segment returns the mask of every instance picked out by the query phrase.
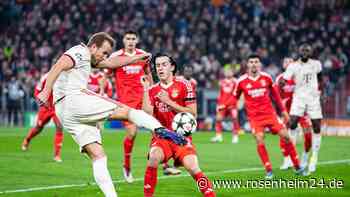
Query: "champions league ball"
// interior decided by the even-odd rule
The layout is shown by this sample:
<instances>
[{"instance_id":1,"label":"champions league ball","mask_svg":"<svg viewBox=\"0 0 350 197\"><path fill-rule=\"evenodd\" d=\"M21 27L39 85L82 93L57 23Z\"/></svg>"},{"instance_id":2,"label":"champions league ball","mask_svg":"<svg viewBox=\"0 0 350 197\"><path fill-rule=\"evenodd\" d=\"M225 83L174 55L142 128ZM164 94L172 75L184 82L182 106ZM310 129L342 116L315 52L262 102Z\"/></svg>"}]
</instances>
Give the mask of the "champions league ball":
<instances>
[{"instance_id":1,"label":"champions league ball","mask_svg":"<svg viewBox=\"0 0 350 197\"><path fill-rule=\"evenodd\" d=\"M189 136L196 131L197 124L196 120L193 115L187 112L183 112L176 114L176 115L173 120L172 125L172 129L179 134L185 136Z\"/></svg>"}]
</instances>

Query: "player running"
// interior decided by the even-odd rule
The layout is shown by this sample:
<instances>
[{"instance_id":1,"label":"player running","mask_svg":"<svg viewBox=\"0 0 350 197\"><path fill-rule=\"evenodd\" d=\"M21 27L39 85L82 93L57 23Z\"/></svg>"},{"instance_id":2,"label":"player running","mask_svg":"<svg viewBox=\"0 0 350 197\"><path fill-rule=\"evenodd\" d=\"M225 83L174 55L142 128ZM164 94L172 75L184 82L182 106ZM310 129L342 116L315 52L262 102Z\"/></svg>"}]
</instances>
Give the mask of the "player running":
<instances>
[{"instance_id":1,"label":"player running","mask_svg":"<svg viewBox=\"0 0 350 197\"><path fill-rule=\"evenodd\" d=\"M301 167L304 168L307 166L308 162L308 154L310 150L311 146L312 129L311 120L306 116L302 116L304 117L300 117L298 122L302 129L304 134L304 150L303 155L301 161ZM279 85L278 85L283 76L282 72L276 79L275 85L279 90L282 100L289 114L290 112L291 104L292 102L294 89L295 87L295 83L293 79L287 80L286 80L285 84L282 89ZM282 164L280 168L281 170L285 170L292 166L292 163L288 154L285 150L285 146L284 141L281 137L280 142L280 147L284 156L284 159ZM283 68L286 70L289 65L293 62L292 58L285 57L283 61ZM298 132L295 129L294 131L290 131L290 133L291 139L294 145L296 145L296 140Z\"/></svg>"},{"instance_id":2,"label":"player running","mask_svg":"<svg viewBox=\"0 0 350 197\"><path fill-rule=\"evenodd\" d=\"M238 100L242 92L244 95L246 113L252 129L252 133L256 139L257 147L257 151L264 166L266 171L266 179L273 179L272 167L264 142L264 131L267 127L273 134L277 134L285 140L285 147L287 152L291 159L296 170L297 174L302 174L303 170L300 166L296 150L294 145L291 141L286 128L282 121L279 118L272 104L270 97L271 95L273 97L278 107L282 112L284 119L288 120L289 116L282 102L277 89L273 85L273 81L270 75L261 71L261 58L257 55L251 55L248 57L247 64L248 72L240 77L234 91L234 95Z\"/></svg>"},{"instance_id":3,"label":"player running","mask_svg":"<svg viewBox=\"0 0 350 197\"><path fill-rule=\"evenodd\" d=\"M321 98L320 86L322 81L322 66L320 61L311 58L312 52L312 47L308 44L302 44L299 49L300 58L296 61L290 64L287 68L283 75L283 80L280 80L280 85L282 89L288 80L294 79L295 83L295 89L293 95L293 100L291 105L291 109L290 113L291 117L290 122L290 129L293 130L297 128L298 120L306 114L310 117L312 124L313 129L312 144L312 157L311 157L308 169L308 173L315 172L316 168L321 141L321 121L323 117L322 115L321 102L320 100ZM306 153L305 157L309 156Z\"/></svg>"},{"instance_id":4,"label":"player running","mask_svg":"<svg viewBox=\"0 0 350 197\"><path fill-rule=\"evenodd\" d=\"M144 84L145 90L143 100L143 108L147 113L151 114L159 120L162 124L168 128L171 128L172 121L175 115L180 112L188 112L196 116L197 112L196 96L192 86L187 80L179 79L174 77L177 67L175 61L169 56L165 54L157 54L154 58L155 69L160 82L150 87L150 83L145 79ZM199 166L195 148L191 140L187 138L188 143L184 146L180 146L172 142L164 140L154 135L151 142L144 182L144 197L153 197L157 181L157 169L159 164L173 158L178 165L183 165L186 169L196 181L204 197L211 197L215 196L211 183L201 170Z\"/></svg>"},{"instance_id":5,"label":"player running","mask_svg":"<svg viewBox=\"0 0 350 197\"><path fill-rule=\"evenodd\" d=\"M148 63L142 61L138 61L128 65L124 65L115 69L115 77L117 96L118 101L130 107L137 109L141 109L142 107L143 88L141 82L141 78L146 75L150 77L150 69ZM126 135L123 142L124 153L123 168L123 174L124 178L128 183L132 183L134 179L132 175L131 168L131 156L133 147L137 132L137 126L131 122L123 121L123 124L126 130ZM123 42L124 48L115 52L110 56L131 57L138 55L145 54L145 51L144 51L135 47L139 43L139 38L136 32L132 31L125 31L123 38Z\"/></svg>"},{"instance_id":6,"label":"player running","mask_svg":"<svg viewBox=\"0 0 350 197\"><path fill-rule=\"evenodd\" d=\"M103 32L93 34L86 45L82 43L71 48L64 53L52 67L48 75L45 87L38 96L38 100L43 104L47 103L50 94L53 88L53 93L55 108L58 117L80 148L81 152L87 153L92 161L93 174L96 182L106 197L116 197L117 195L109 172L107 166L107 158L102 145L101 133L96 126L96 123L106 119L127 120L131 121L138 125L154 131L154 135L174 141L175 143L183 145L187 142L183 137L162 127L162 125L153 117L140 110L133 109L120 103L87 90L88 79L91 71L91 67L104 68L102 67L113 68L150 58L150 54L148 53L131 57L121 57L117 56L106 59L111 52L115 42L111 36Z\"/></svg>"},{"instance_id":7,"label":"player running","mask_svg":"<svg viewBox=\"0 0 350 197\"><path fill-rule=\"evenodd\" d=\"M224 74L225 78L219 81L220 90L219 95L217 100L216 115L216 122L215 124L216 136L211 139L211 142L223 142L223 136L222 131L223 133L222 122L226 116L230 116L232 119L232 144L238 143L238 135L240 130L239 119L238 121L237 99L234 97L232 97L233 92L237 83L237 79L234 76L233 69L229 66L224 67Z\"/></svg>"},{"instance_id":8,"label":"player running","mask_svg":"<svg viewBox=\"0 0 350 197\"><path fill-rule=\"evenodd\" d=\"M39 106L39 110L38 110L36 123L35 127L31 128L27 135L23 141L22 146L22 150L24 151L28 151L31 140L41 132L46 124L48 124L51 119L52 119L55 125L56 129L54 141L54 161L58 162L62 162L61 156L61 152L63 137L63 131L61 123L57 117L55 111L53 103L53 97L50 93L47 106ZM39 82L37 84L34 91L34 97L37 97L40 92L44 89L46 82L47 77L47 73L41 77Z\"/></svg>"}]
</instances>

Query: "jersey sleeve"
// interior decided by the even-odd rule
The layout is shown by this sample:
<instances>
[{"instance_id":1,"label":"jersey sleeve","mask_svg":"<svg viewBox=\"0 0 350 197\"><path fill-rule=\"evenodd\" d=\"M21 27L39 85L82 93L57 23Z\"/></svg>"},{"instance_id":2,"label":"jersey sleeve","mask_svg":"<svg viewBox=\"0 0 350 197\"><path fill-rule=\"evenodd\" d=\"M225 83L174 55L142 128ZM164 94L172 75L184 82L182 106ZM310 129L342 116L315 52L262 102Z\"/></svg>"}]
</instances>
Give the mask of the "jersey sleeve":
<instances>
[{"instance_id":1,"label":"jersey sleeve","mask_svg":"<svg viewBox=\"0 0 350 197\"><path fill-rule=\"evenodd\" d=\"M292 64L288 66L286 70L283 74L283 79L288 80L292 79L292 78L295 74L295 65L292 65Z\"/></svg>"},{"instance_id":2,"label":"jersey sleeve","mask_svg":"<svg viewBox=\"0 0 350 197\"><path fill-rule=\"evenodd\" d=\"M151 106L155 106L155 97L154 92L151 88L150 90L149 88L148 93L150 104Z\"/></svg>"},{"instance_id":3,"label":"jersey sleeve","mask_svg":"<svg viewBox=\"0 0 350 197\"><path fill-rule=\"evenodd\" d=\"M238 80L235 87L233 92L233 96L238 100L242 92L241 83L241 82L242 81Z\"/></svg>"},{"instance_id":4,"label":"jersey sleeve","mask_svg":"<svg viewBox=\"0 0 350 197\"><path fill-rule=\"evenodd\" d=\"M321 72L322 70L322 65L320 61L316 61L316 70L317 74Z\"/></svg>"},{"instance_id":5,"label":"jersey sleeve","mask_svg":"<svg viewBox=\"0 0 350 197\"><path fill-rule=\"evenodd\" d=\"M77 46L71 48L64 53L64 55L68 56L73 62L73 66L75 67L80 65L81 63L86 61L90 61L90 58L88 54L87 49L82 46L77 45Z\"/></svg>"},{"instance_id":6,"label":"jersey sleeve","mask_svg":"<svg viewBox=\"0 0 350 197\"><path fill-rule=\"evenodd\" d=\"M280 86L273 84L272 78L271 81L270 90L273 98L276 104L280 110L282 112L286 111L286 109L282 101L282 99L279 92L278 87Z\"/></svg>"}]
</instances>

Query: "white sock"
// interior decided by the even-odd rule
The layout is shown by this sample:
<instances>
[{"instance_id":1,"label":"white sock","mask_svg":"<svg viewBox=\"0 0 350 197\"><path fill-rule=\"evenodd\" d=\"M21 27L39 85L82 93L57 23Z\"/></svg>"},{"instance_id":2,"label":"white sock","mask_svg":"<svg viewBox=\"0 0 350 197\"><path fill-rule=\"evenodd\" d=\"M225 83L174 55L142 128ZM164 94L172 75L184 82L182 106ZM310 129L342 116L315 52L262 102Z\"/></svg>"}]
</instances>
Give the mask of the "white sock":
<instances>
[{"instance_id":1,"label":"white sock","mask_svg":"<svg viewBox=\"0 0 350 197\"><path fill-rule=\"evenodd\" d=\"M290 137L291 141L295 146L296 144L297 136L298 132L298 128L295 129L291 130L293 129L288 130L290 131Z\"/></svg>"},{"instance_id":2,"label":"white sock","mask_svg":"<svg viewBox=\"0 0 350 197\"><path fill-rule=\"evenodd\" d=\"M317 154L320 148L321 142L321 133L318 134L314 133L313 132L312 139L312 148L313 154Z\"/></svg>"},{"instance_id":3,"label":"white sock","mask_svg":"<svg viewBox=\"0 0 350 197\"><path fill-rule=\"evenodd\" d=\"M104 157L97 160L93 161L93 173L95 180L97 184L100 188L106 197L117 197L117 194L114 187L111 177L107 168L107 157Z\"/></svg>"},{"instance_id":4,"label":"white sock","mask_svg":"<svg viewBox=\"0 0 350 197\"><path fill-rule=\"evenodd\" d=\"M142 110L130 109L128 115L128 120L129 120L134 123L139 127L143 127L152 131L153 131L157 128L162 127L162 126L159 121L152 116L148 114Z\"/></svg>"}]
</instances>

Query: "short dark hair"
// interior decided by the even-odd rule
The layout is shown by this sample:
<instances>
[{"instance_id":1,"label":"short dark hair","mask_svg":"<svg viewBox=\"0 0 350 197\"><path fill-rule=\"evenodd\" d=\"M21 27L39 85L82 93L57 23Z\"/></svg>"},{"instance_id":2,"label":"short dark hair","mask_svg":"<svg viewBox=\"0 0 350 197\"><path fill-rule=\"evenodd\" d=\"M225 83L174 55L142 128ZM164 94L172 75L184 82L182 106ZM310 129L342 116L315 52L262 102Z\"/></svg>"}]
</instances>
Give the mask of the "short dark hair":
<instances>
[{"instance_id":1,"label":"short dark hair","mask_svg":"<svg viewBox=\"0 0 350 197\"><path fill-rule=\"evenodd\" d=\"M136 31L132 30L128 30L124 32L123 37L124 37L128 34L132 34L136 36L137 37L138 37L138 33Z\"/></svg>"},{"instance_id":2,"label":"short dark hair","mask_svg":"<svg viewBox=\"0 0 350 197\"><path fill-rule=\"evenodd\" d=\"M101 47L102 45L105 41L109 42L109 43L112 47L113 48L115 44L115 41L108 33L104 32L100 32L93 34L89 39L89 40L87 44L88 47L92 46L94 43L97 47Z\"/></svg>"},{"instance_id":3,"label":"short dark hair","mask_svg":"<svg viewBox=\"0 0 350 197\"><path fill-rule=\"evenodd\" d=\"M260 60L261 62L261 58L258 54L252 53L254 54L249 55L247 59L247 60L256 58Z\"/></svg>"},{"instance_id":4,"label":"short dark hair","mask_svg":"<svg viewBox=\"0 0 350 197\"><path fill-rule=\"evenodd\" d=\"M157 58L162 57L168 57L170 62L170 64L174 66L174 69L172 73L175 75L176 71L177 73L178 67L175 60L169 55L165 53L157 53L152 59L152 63L154 67L154 70L156 70L155 63Z\"/></svg>"}]
</instances>

